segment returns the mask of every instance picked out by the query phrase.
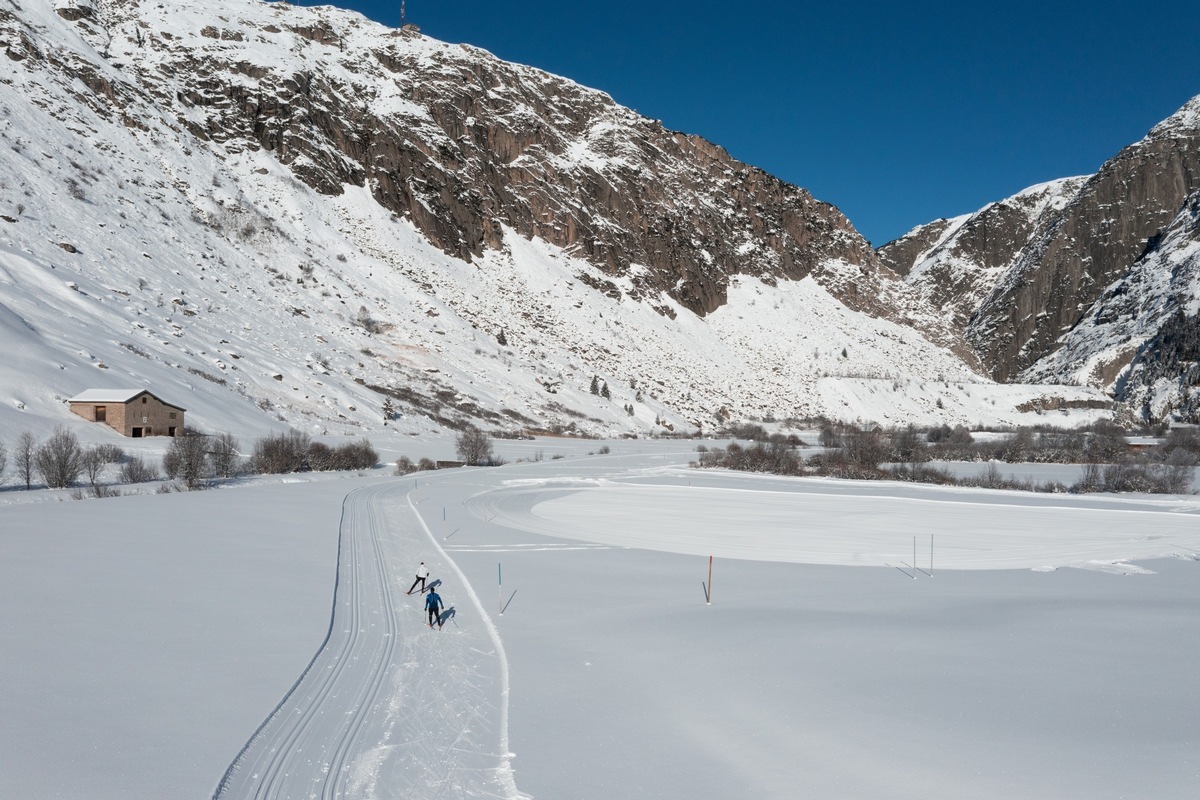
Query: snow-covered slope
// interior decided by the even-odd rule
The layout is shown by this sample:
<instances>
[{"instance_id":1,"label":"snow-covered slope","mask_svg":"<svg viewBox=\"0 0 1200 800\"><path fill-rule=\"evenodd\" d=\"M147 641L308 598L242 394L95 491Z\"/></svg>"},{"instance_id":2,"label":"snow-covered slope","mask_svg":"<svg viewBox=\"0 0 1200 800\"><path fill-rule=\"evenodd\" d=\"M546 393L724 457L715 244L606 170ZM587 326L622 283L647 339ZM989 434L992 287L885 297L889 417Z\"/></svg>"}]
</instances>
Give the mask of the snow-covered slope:
<instances>
[{"instance_id":1,"label":"snow-covered slope","mask_svg":"<svg viewBox=\"0 0 1200 800\"><path fill-rule=\"evenodd\" d=\"M729 419L818 415L885 422L934 421L1017 422L1017 401L1044 393L1037 387L999 389L964 365L944 336L937 345L880 315L936 331L942 321L855 244L860 238L830 207L745 166L705 183L729 159L715 146L657 128L600 94L477 51L383 28L347 11L259 2L110 0L80 7L4 1L0 6L0 44L9 65L0 87L0 326L7 356L0 364L0 437L73 420L62 400L88 387L143 386L188 411L188 422L205 430L250 434L284 424L315 432L357 434L379 429L386 396L402 414L391 429L417 433L473 421L488 429L542 428L615 434L711 427ZM504 110L459 129L445 120L459 96L447 85L412 84L411 74L460 77L471 68L513 82L484 94ZM484 134L496 155L522 130L512 120L537 111L536 132L558 119L555 143L526 142L511 153L513 170L500 174L476 157ZM635 170L656 165L694 199L617 190L643 182ZM625 245L625 233L597 231L618 216L646 234ZM375 128L339 127L347 113L365 104ZM520 98L585 98L536 109ZM493 209L483 222L463 209ZM594 377L610 396L589 391ZM467 182L472 169L491 177Z\"/></svg>"}]
</instances>

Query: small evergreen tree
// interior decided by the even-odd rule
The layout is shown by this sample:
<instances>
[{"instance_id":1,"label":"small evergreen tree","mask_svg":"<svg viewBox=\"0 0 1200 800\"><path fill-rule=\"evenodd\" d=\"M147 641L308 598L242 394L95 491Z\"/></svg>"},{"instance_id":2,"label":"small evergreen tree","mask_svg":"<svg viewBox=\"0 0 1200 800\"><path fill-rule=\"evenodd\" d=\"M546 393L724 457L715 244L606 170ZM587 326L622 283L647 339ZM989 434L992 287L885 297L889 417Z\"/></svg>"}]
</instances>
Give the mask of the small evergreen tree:
<instances>
[{"instance_id":1,"label":"small evergreen tree","mask_svg":"<svg viewBox=\"0 0 1200 800\"><path fill-rule=\"evenodd\" d=\"M606 381L604 382L600 389L600 395L605 399L611 399L611 393Z\"/></svg>"},{"instance_id":2,"label":"small evergreen tree","mask_svg":"<svg viewBox=\"0 0 1200 800\"><path fill-rule=\"evenodd\" d=\"M594 375L591 381L590 388L590 393L594 395L600 395L600 385L598 376Z\"/></svg>"}]
</instances>

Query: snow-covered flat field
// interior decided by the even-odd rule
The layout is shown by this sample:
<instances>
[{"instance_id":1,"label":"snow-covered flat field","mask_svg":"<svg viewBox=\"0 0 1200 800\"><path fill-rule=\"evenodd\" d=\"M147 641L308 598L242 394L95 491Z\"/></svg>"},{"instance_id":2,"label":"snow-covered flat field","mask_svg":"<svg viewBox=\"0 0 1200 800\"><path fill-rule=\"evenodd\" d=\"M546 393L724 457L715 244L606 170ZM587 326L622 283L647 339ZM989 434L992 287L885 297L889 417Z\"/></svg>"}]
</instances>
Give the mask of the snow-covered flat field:
<instances>
[{"instance_id":1,"label":"snow-covered flat field","mask_svg":"<svg viewBox=\"0 0 1200 800\"><path fill-rule=\"evenodd\" d=\"M305 476L198 493L0 505L0 796L93 798L272 797L421 798L817 797L828 798L1190 798L1200 774L1200 687L1193 673L1200 653L1200 501L1195 497L1067 496L758 476L688 469L691 443L613 442L607 456L547 443L502 443L550 460L395 477ZM442 631L425 627L419 596L405 594L418 561L426 561L448 610Z\"/></svg>"}]
</instances>

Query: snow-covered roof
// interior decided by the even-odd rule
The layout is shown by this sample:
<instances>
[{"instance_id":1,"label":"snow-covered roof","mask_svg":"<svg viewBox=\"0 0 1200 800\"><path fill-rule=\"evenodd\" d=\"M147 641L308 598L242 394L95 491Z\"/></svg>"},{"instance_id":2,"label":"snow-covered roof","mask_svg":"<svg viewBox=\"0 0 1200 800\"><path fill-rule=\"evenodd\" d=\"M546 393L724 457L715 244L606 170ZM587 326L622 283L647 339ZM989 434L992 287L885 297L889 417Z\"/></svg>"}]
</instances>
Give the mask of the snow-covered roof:
<instances>
[{"instance_id":1,"label":"snow-covered roof","mask_svg":"<svg viewBox=\"0 0 1200 800\"><path fill-rule=\"evenodd\" d=\"M183 409L156 396L144 389L88 389L69 399L69 403L126 403L143 393L149 394L160 402L173 408Z\"/></svg>"},{"instance_id":2,"label":"snow-covered roof","mask_svg":"<svg viewBox=\"0 0 1200 800\"><path fill-rule=\"evenodd\" d=\"M125 403L142 393L145 389L88 389L69 399L69 402Z\"/></svg>"}]
</instances>

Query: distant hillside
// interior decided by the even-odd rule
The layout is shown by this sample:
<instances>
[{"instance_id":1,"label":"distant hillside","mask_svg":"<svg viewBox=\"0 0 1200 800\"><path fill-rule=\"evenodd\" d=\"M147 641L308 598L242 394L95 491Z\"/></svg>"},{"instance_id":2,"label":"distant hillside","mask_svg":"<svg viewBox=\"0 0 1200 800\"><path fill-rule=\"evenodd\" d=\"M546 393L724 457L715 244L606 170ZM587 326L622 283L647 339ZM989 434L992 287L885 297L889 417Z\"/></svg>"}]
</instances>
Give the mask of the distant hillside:
<instances>
[{"instance_id":1,"label":"distant hillside","mask_svg":"<svg viewBox=\"0 0 1200 800\"><path fill-rule=\"evenodd\" d=\"M1199 96L1105 164L1097 174L1038 186L961 219L933 222L880 249L880 256L931 304L947 313L986 369L997 380L1042 383L1070 383L1100 388L1114 396L1131 419L1199 421L1191 394L1199 365L1182 350L1160 353L1164 343L1197 326L1197 194L1200 190L1200 100Z\"/></svg>"},{"instance_id":2,"label":"distant hillside","mask_svg":"<svg viewBox=\"0 0 1200 800\"><path fill-rule=\"evenodd\" d=\"M188 409L188 420L205 429L251 430L273 425L352 434L379 428L388 398L399 412L391 428L415 432L474 423L493 430L541 429L614 435L709 430L731 420L816 416L875 422L1011 423L1038 417L1017 407L1104 403L1093 389L993 384L948 318L873 251L837 210L691 136L666 130L594 91L480 51L377 25L354 13L251 0L99 0L91 5L0 5L0 46L9 67L0 87L0 328L11 357L0 363L0 433L71 419L62 399L89 387L144 387Z\"/></svg>"}]
</instances>

